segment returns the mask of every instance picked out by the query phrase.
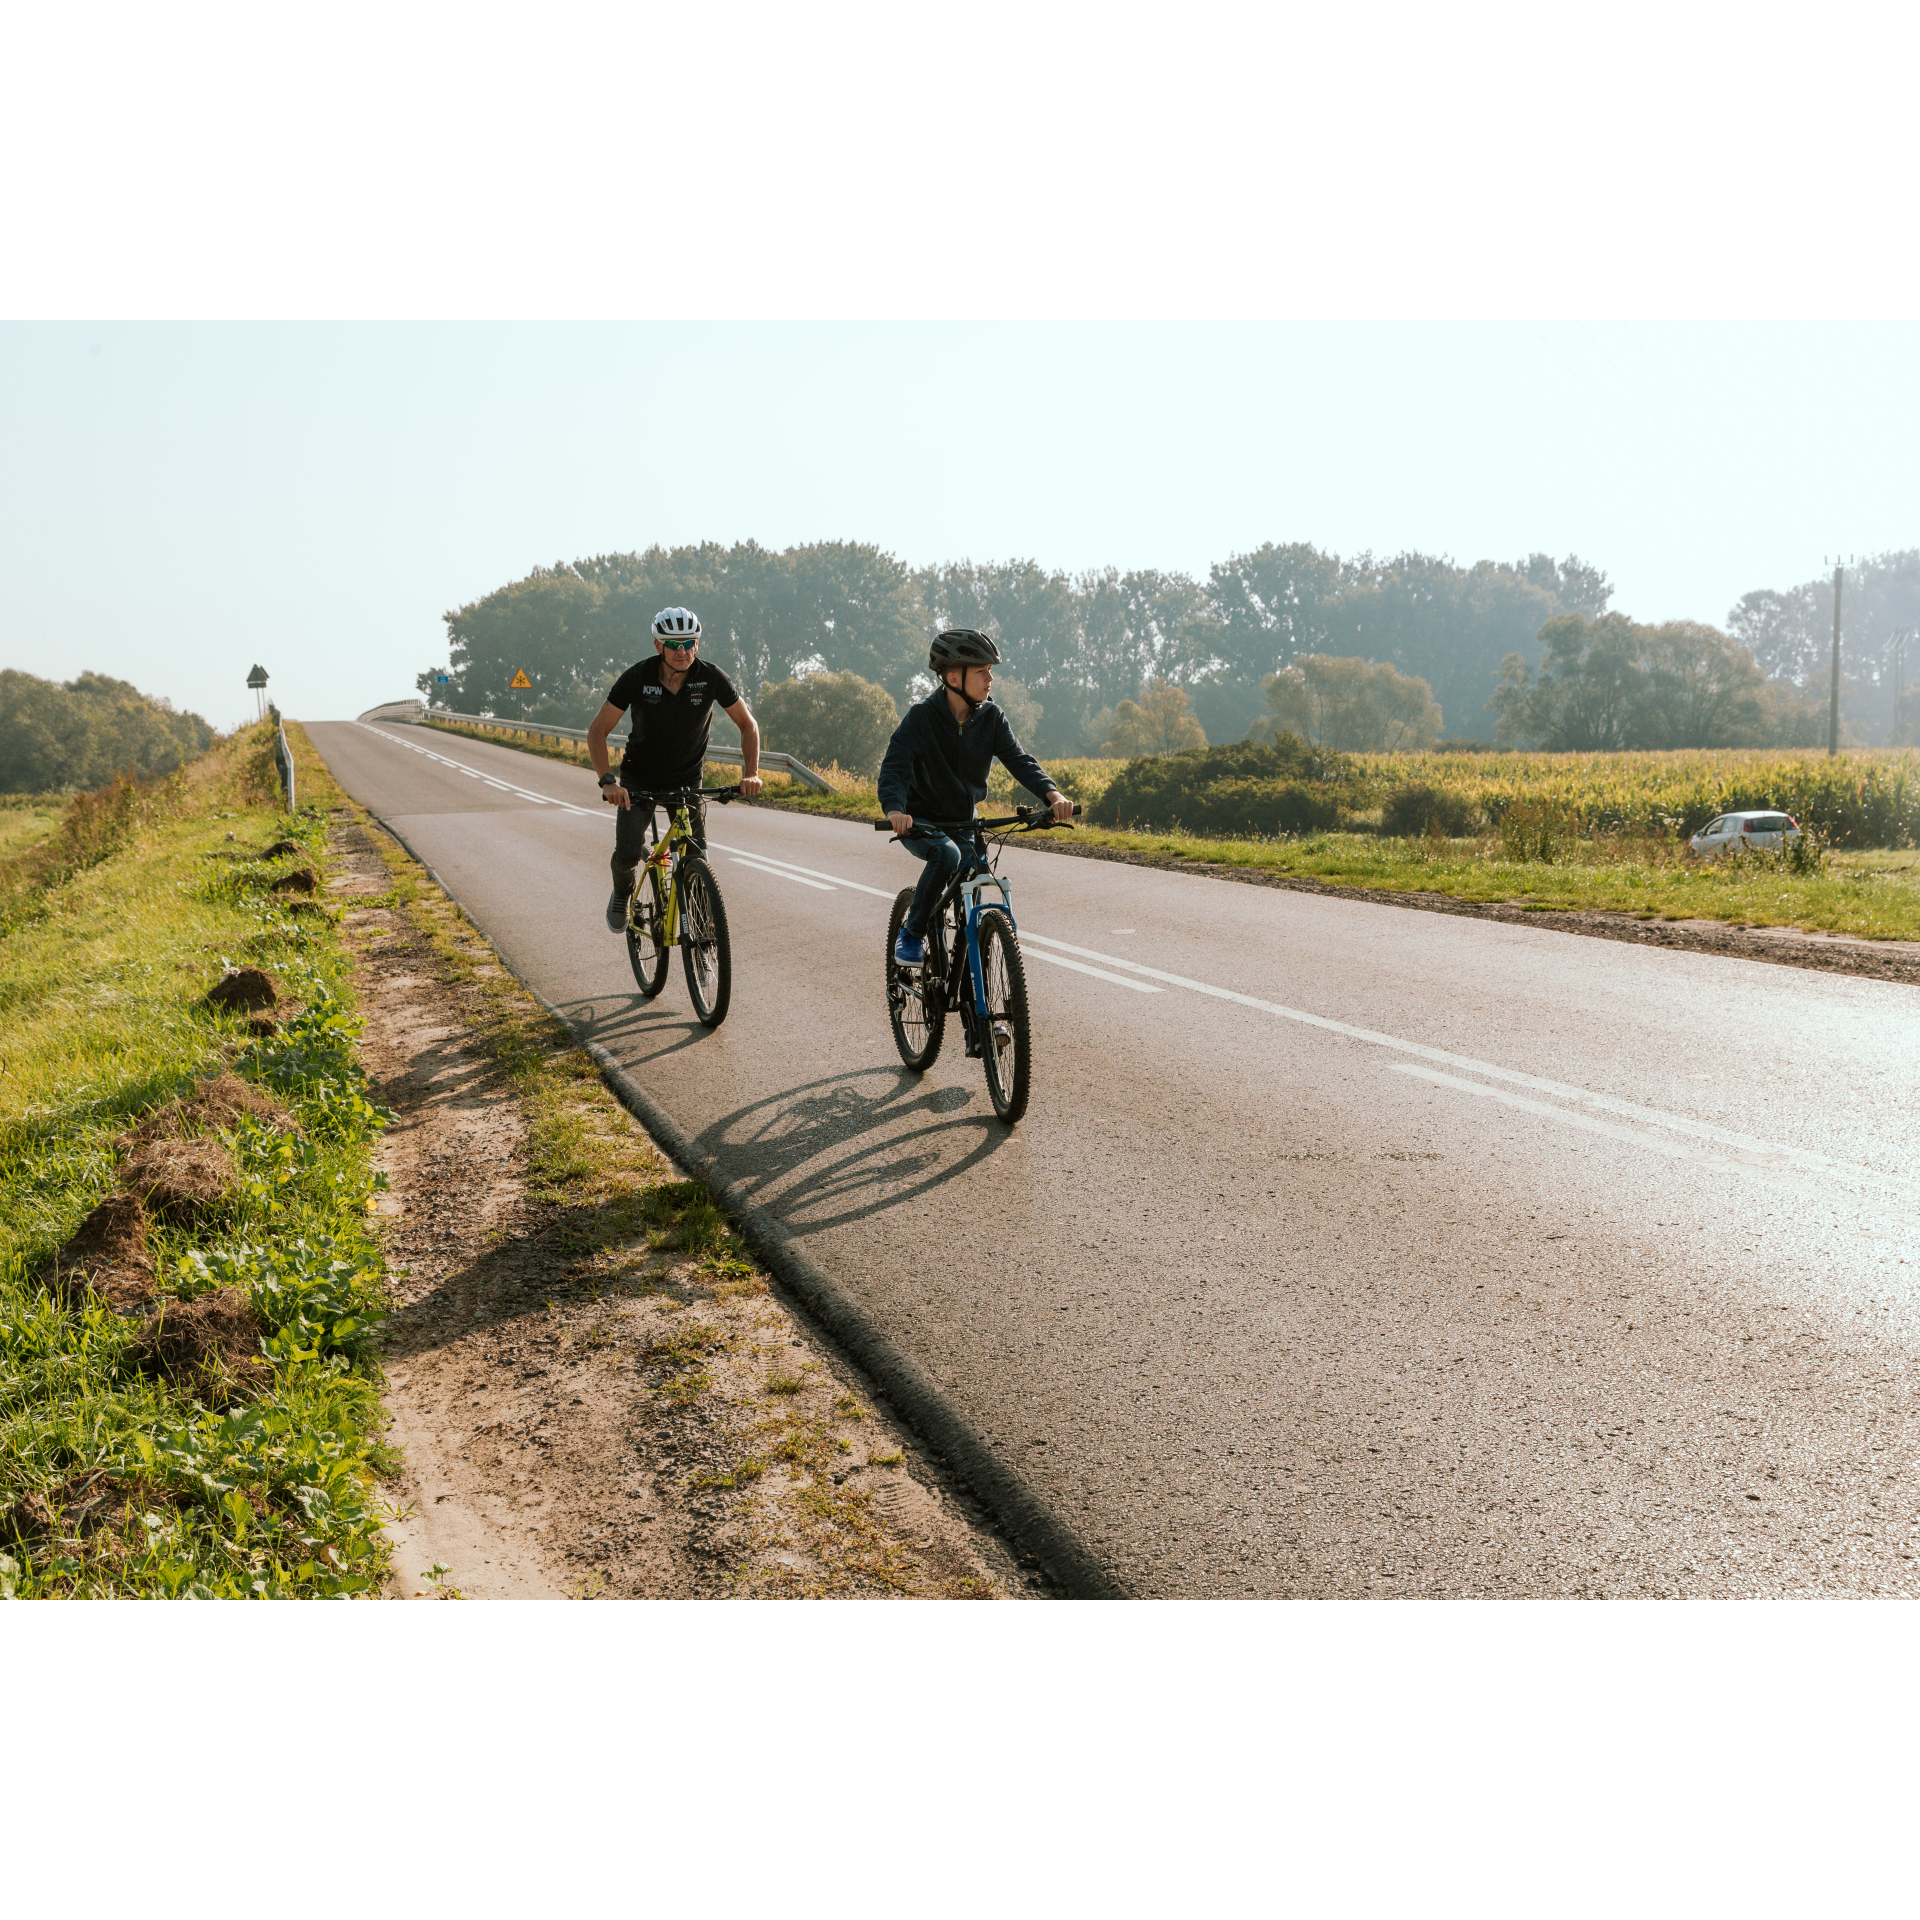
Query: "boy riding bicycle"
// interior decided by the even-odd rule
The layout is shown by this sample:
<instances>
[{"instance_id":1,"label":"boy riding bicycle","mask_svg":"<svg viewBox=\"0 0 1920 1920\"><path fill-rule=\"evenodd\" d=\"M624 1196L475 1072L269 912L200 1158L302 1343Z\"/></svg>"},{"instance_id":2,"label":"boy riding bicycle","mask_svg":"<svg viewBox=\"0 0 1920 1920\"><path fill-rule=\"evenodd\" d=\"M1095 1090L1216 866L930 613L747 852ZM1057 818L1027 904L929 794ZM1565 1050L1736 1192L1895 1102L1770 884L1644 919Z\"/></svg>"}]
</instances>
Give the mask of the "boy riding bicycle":
<instances>
[{"instance_id":1,"label":"boy riding bicycle","mask_svg":"<svg viewBox=\"0 0 1920 1920\"><path fill-rule=\"evenodd\" d=\"M1001 658L995 641L972 629L942 631L932 643L928 665L940 684L926 699L911 707L889 741L878 779L878 801L903 845L925 864L894 948L895 963L913 967L925 963L928 926L934 906L971 851L943 830L914 828L915 817L948 822L971 818L986 795L990 766L996 758L1021 785L1050 804L1056 820L1070 821L1073 807L1030 753L1020 746L1002 709L990 699L992 669Z\"/></svg>"},{"instance_id":2,"label":"boy riding bicycle","mask_svg":"<svg viewBox=\"0 0 1920 1920\"><path fill-rule=\"evenodd\" d=\"M758 794L759 729L744 700L721 670L695 658L702 631L697 616L684 607L668 607L652 623L656 657L635 664L619 676L589 730L587 745L604 801L619 808L612 862L613 891L604 916L610 932L626 931L627 904L645 848L646 829L654 808L631 809L629 795L699 788L713 710L718 706L739 728L743 763L740 793L748 799ZM636 711L619 774L611 772L607 738L630 707ZM698 845L705 847L705 803L690 802L692 831Z\"/></svg>"}]
</instances>

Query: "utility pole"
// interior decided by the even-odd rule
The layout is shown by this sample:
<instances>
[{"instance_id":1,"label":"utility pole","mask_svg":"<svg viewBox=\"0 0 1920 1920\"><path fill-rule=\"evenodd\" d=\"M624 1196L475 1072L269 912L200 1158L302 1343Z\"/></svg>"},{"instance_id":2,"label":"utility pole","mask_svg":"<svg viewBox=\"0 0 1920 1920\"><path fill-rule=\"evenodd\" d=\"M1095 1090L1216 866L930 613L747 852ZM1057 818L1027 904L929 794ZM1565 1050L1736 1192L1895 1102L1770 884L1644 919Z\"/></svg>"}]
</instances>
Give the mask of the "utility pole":
<instances>
[{"instance_id":1,"label":"utility pole","mask_svg":"<svg viewBox=\"0 0 1920 1920\"><path fill-rule=\"evenodd\" d=\"M1834 620L1830 686L1830 707L1828 751L1830 757L1837 755L1839 726L1840 690L1840 650L1843 567L1836 563L1834 578Z\"/></svg>"}]
</instances>

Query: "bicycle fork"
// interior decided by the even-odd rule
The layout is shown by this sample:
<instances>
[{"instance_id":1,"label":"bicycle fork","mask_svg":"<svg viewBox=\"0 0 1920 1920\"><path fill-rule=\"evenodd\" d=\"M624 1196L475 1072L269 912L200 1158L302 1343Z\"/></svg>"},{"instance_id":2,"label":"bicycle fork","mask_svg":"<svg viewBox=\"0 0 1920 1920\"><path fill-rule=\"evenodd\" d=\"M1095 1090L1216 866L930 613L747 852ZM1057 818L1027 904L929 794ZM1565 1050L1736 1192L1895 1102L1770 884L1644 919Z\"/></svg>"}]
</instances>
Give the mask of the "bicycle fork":
<instances>
[{"instance_id":1,"label":"bicycle fork","mask_svg":"<svg viewBox=\"0 0 1920 1920\"><path fill-rule=\"evenodd\" d=\"M995 904L1004 909L1010 927L1017 928L1011 904L1010 885L1003 877L987 871L973 873L961 883L959 891L965 902L965 940L969 978L972 991L970 1006L963 998L961 1008L968 1057L979 1057L984 1054L990 1019L979 932L984 909L979 895L988 885L998 888L1001 897Z\"/></svg>"}]
</instances>

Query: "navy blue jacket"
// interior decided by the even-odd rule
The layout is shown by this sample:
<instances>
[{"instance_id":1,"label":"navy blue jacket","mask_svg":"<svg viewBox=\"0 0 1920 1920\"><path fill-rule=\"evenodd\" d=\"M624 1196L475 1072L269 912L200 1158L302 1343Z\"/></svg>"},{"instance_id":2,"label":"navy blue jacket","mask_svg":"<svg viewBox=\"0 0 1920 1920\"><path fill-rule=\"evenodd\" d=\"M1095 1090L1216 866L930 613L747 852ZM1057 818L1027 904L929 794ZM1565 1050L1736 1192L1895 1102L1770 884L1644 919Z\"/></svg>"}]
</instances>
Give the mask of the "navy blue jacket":
<instances>
[{"instance_id":1,"label":"navy blue jacket","mask_svg":"<svg viewBox=\"0 0 1920 1920\"><path fill-rule=\"evenodd\" d=\"M907 813L916 819L959 820L970 819L986 794L991 763L997 758L1023 787L1042 797L1053 785L1038 761L1020 746L1003 711L990 699L980 704L963 728L955 722L943 687L909 709L890 740L877 780L881 811Z\"/></svg>"}]
</instances>

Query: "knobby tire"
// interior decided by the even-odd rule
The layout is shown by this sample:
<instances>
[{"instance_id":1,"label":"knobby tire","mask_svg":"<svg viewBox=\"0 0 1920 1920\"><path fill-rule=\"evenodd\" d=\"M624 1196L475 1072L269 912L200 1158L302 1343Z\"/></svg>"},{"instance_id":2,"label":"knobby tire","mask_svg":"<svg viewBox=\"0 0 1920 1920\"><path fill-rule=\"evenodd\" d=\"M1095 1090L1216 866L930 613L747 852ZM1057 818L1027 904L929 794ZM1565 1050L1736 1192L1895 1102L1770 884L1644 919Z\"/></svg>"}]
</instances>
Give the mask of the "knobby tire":
<instances>
[{"instance_id":1,"label":"knobby tire","mask_svg":"<svg viewBox=\"0 0 1920 1920\"><path fill-rule=\"evenodd\" d=\"M886 937L886 981L889 1017L897 1049L907 1068L922 1072L933 1065L941 1049L946 1018L944 921L936 922L929 932L926 963L920 969L901 968L893 958L895 942L915 894L911 887L899 893L891 910Z\"/></svg>"},{"instance_id":2,"label":"knobby tire","mask_svg":"<svg viewBox=\"0 0 1920 1920\"><path fill-rule=\"evenodd\" d=\"M679 868L682 958L687 987L696 1015L708 1028L715 1028L725 1019L730 999L731 979L730 941L726 915L716 878L702 857L689 853Z\"/></svg>"},{"instance_id":3,"label":"knobby tire","mask_svg":"<svg viewBox=\"0 0 1920 1920\"><path fill-rule=\"evenodd\" d=\"M641 868L629 906L626 936L630 963L640 994L651 1000L664 988L669 958L663 937L665 892L659 868L650 863Z\"/></svg>"},{"instance_id":4,"label":"knobby tire","mask_svg":"<svg viewBox=\"0 0 1920 1920\"><path fill-rule=\"evenodd\" d=\"M1014 930L1003 910L988 908L981 914L979 930L980 953L987 1008L986 1030L980 1035L989 1093L997 1118L1010 1127L1024 1115L1029 1101L1031 1076L1031 1029L1024 967Z\"/></svg>"}]
</instances>

